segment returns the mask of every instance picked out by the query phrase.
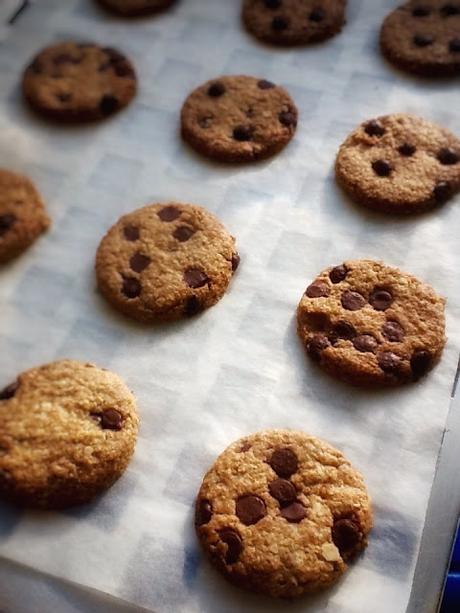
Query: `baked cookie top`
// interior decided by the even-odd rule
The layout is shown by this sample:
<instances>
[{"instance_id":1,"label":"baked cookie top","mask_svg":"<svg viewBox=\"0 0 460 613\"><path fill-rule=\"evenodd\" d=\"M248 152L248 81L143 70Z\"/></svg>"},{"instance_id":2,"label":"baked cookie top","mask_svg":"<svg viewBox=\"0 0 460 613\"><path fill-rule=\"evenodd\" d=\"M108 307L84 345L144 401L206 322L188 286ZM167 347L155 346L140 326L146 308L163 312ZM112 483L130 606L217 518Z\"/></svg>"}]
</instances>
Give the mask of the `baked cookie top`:
<instances>
[{"instance_id":1,"label":"baked cookie top","mask_svg":"<svg viewBox=\"0 0 460 613\"><path fill-rule=\"evenodd\" d=\"M440 358L445 342L444 299L440 298L430 286L396 268L371 260L353 260L323 271L307 288L297 308L298 334L309 356L333 376L356 385L375 387L396 385L419 379L429 371Z\"/></svg>"},{"instance_id":2,"label":"baked cookie top","mask_svg":"<svg viewBox=\"0 0 460 613\"><path fill-rule=\"evenodd\" d=\"M335 166L337 180L353 199L360 203L380 211L392 213L417 213L444 203L460 189L460 140L444 128L417 116L405 114L394 114L380 117L365 122L352 132L339 149Z\"/></svg>"},{"instance_id":3,"label":"baked cookie top","mask_svg":"<svg viewBox=\"0 0 460 613\"><path fill-rule=\"evenodd\" d=\"M250 161L268 157L280 151L292 138L296 129L298 117L297 108L286 90L266 80L247 76L222 76L199 87L190 94L183 105L181 116L182 135L185 140L200 153L216 160L231 162L239 162Z\"/></svg>"},{"instance_id":4,"label":"baked cookie top","mask_svg":"<svg viewBox=\"0 0 460 613\"><path fill-rule=\"evenodd\" d=\"M0 169L0 263L8 261L29 247L39 235L43 233L50 225L50 220L46 213L43 201L31 181L27 178L4 169Z\"/></svg>"},{"instance_id":5,"label":"baked cookie top","mask_svg":"<svg viewBox=\"0 0 460 613\"><path fill-rule=\"evenodd\" d=\"M88 501L111 485L124 471L134 451L139 423L134 398L126 386L117 375L93 365L70 360L61 360L20 373L16 381L0 391L0 495L8 500L21 504L44 508L61 508Z\"/></svg>"},{"instance_id":6,"label":"baked cookie top","mask_svg":"<svg viewBox=\"0 0 460 613\"><path fill-rule=\"evenodd\" d=\"M340 32L345 21L346 0L284 0L243 0L242 19L249 32L259 39L268 43L285 46L306 44L324 40Z\"/></svg>"},{"instance_id":7,"label":"baked cookie top","mask_svg":"<svg viewBox=\"0 0 460 613\"><path fill-rule=\"evenodd\" d=\"M239 263L239 257L235 248L235 240L214 215L199 206L170 202L146 206L124 216L109 230L98 248L96 259L96 270L98 285L103 295L120 311L140 321L151 322L177 319L193 315L215 304L223 295Z\"/></svg>"},{"instance_id":8,"label":"baked cookie top","mask_svg":"<svg viewBox=\"0 0 460 613\"><path fill-rule=\"evenodd\" d=\"M251 435L234 442L217 459L205 476L196 501L196 531L201 544L215 566L231 581L243 587L277 597L293 597L325 588L338 579L347 568L347 563L364 549L367 543L367 535L372 526L371 503L361 476L339 450L312 436L289 430L270 430Z\"/></svg>"},{"instance_id":9,"label":"baked cookie top","mask_svg":"<svg viewBox=\"0 0 460 613\"><path fill-rule=\"evenodd\" d=\"M145 15L161 11L172 5L177 0L97 0L97 2L117 14L127 17L131 17Z\"/></svg>"},{"instance_id":10,"label":"baked cookie top","mask_svg":"<svg viewBox=\"0 0 460 613\"><path fill-rule=\"evenodd\" d=\"M136 93L137 81L133 65L125 56L115 49L90 43L63 42L46 48L39 53L25 70L22 85L24 96L34 109L56 120L69 121L85 121L108 117L129 104Z\"/></svg>"},{"instance_id":11,"label":"baked cookie top","mask_svg":"<svg viewBox=\"0 0 460 613\"><path fill-rule=\"evenodd\" d=\"M403 69L416 74L428 76L439 76L460 75L460 2L456 0L411 0L390 13L383 22L380 35L380 41L382 52L392 63Z\"/></svg>"}]
</instances>

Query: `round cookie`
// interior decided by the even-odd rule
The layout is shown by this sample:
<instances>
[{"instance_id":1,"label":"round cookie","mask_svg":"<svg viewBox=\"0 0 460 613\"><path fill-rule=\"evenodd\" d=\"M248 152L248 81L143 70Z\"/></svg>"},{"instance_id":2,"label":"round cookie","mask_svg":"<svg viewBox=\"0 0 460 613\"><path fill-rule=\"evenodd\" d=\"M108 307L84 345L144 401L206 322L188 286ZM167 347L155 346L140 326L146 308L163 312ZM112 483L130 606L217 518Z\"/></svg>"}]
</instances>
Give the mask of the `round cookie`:
<instances>
[{"instance_id":1,"label":"round cookie","mask_svg":"<svg viewBox=\"0 0 460 613\"><path fill-rule=\"evenodd\" d=\"M0 496L9 501L23 505L42 508L62 508L87 502L113 484L125 470L133 453L137 437L138 423L135 401L130 391L117 375L93 365L70 360L62 360L20 373L16 381L0 391Z\"/></svg>"},{"instance_id":2,"label":"round cookie","mask_svg":"<svg viewBox=\"0 0 460 613\"><path fill-rule=\"evenodd\" d=\"M162 11L171 6L176 0L97 0L98 3L115 13L125 17L132 17L150 14Z\"/></svg>"},{"instance_id":3,"label":"round cookie","mask_svg":"<svg viewBox=\"0 0 460 613\"><path fill-rule=\"evenodd\" d=\"M298 306L297 312L298 334L309 356L330 374L351 384L371 387L392 386L417 380L426 374L440 358L445 342L444 300L437 295L432 288L412 276L379 262L368 260L349 261L324 271L308 286Z\"/></svg>"},{"instance_id":4,"label":"round cookie","mask_svg":"<svg viewBox=\"0 0 460 613\"><path fill-rule=\"evenodd\" d=\"M7 170L0 169L0 263L6 262L25 250L49 227L50 221L47 215L41 198L31 181L25 177L13 173Z\"/></svg>"},{"instance_id":5,"label":"round cookie","mask_svg":"<svg viewBox=\"0 0 460 613\"><path fill-rule=\"evenodd\" d=\"M122 217L109 231L100 243L96 258L96 271L99 289L111 304L120 311L142 322L166 321L192 316L213 305L222 297L239 263L239 257L235 249L235 239L231 237L216 217L201 207L173 202L146 206Z\"/></svg>"},{"instance_id":6,"label":"round cookie","mask_svg":"<svg viewBox=\"0 0 460 613\"><path fill-rule=\"evenodd\" d=\"M261 41L284 46L299 45L317 42L331 37L340 32L345 21L346 0L243 0L242 19L248 31Z\"/></svg>"},{"instance_id":7,"label":"round cookie","mask_svg":"<svg viewBox=\"0 0 460 613\"><path fill-rule=\"evenodd\" d=\"M397 67L418 75L435 77L440 76L460 75L460 0L411 0L390 13L383 22L380 34L380 44L383 55Z\"/></svg>"},{"instance_id":8,"label":"round cookie","mask_svg":"<svg viewBox=\"0 0 460 613\"><path fill-rule=\"evenodd\" d=\"M361 124L345 141L341 146L338 153L335 167L337 180L354 201L382 212L401 214L417 213L444 203L460 189L460 140L447 130L435 124L416 116L404 114L396 114L379 117Z\"/></svg>"},{"instance_id":9,"label":"round cookie","mask_svg":"<svg viewBox=\"0 0 460 613\"><path fill-rule=\"evenodd\" d=\"M338 580L347 568L347 562L359 554L367 545L367 536L373 524L371 503L361 476L340 452L325 442L304 433L286 430L271 430L257 433L236 441L221 454L205 476L196 501L195 525L198 537L211 562L230 580L239 586L275 597L291 598L323 589Z\"/></svg>"},{"instance_id":10,"label":"round cookie","mask_svg":"<svg viewBox=\"0 0 460 613\"><path fill-rule=\"evenodd\" d=\"M245 76L224 76L208 82L194 90L188 97L183 106L181 116L182 136L190 145L200 153L216 160L227 162L240 162L256 160L269 157L280 151L292 138L296 130L298 115L297 108L286 90L266 80Z\"/></svg>"},{"instance_id":11,"label":"round cookie","mask_svg":"<svg viewBox=\"0 0 460 613\"><path fill-rule=\"evenodd\" d=\"M137 81L134 69L130 61L115 49L88 43L63 42L46 48L39 53L25 70L22 83L23 93L29 104L37 111L53 119L72 122L87 121L108 117L128 105L136 93Z\"/></svg>"}]
</instances>

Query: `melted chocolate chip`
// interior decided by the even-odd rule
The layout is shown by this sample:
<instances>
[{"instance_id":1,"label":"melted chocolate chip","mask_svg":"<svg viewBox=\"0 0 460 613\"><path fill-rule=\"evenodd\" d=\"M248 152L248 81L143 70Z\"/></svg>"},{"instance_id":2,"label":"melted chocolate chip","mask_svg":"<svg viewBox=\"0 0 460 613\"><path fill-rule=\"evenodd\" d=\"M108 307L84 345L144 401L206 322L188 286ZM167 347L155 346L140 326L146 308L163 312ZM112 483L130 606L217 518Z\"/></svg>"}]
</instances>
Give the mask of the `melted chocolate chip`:
<instances>
[{"instance_id":1,"label":"melted chocolate chip","mask_svg":"<svg viewBox=\"0 0 460 613\"><path fill-rule=\"evenodd\" d=\"M123 279L122 290L123 293L127 298L132 299L136 298L140 295L141 291L141 285L138 279L131 277L127 277Z\"/></svg>"},{"instance_id":2,"label":"melted chocolate chip","mask_svg":"<svg viewBox=\"0 0 460 613\"><path fill-rule=\"evenodd\" d=\"M273 18L272 23L272 29L277 32L281 32L286 30L289 26L289 20L285 17L281 16L277 16Z\"/></svg>"},{"instance_id":3,"label":"melted chocolate chip","mask_svg":"<svg viewBox=\"0 0 460 613\"><path fill-rule=\"evenodd\" d=\"M241 142L250 141L252 138L252 128L248 126L241 125L236 127L235 127L233 131L233 138L238 141Z\"/></svg>"},{"instance_id":4,"label":"melted chocolate chip","mask_svg":"<svg viewBox=\"0 0 460 613\"><path fill-rule=\"evenodd\" d=\"M456 6L452 4L447 4L443 6L442 6L440 10L440 12L443 17L448 17L458 15L460 15L460 5Z\"/></svg>"},{"instance_id":5,"label":"melted chocolate chip","mask_svg":"<svg viewBox=\"0 0 460 613\"><path fill-rule=\"evenodd\" d=\"M349 340L353 339L356 335L356 331L354 327L347 322L343 321L339 322L333 326L330 337L333 342L335 342L339 339Z\"/></svg>"},{"instance_id":6,"label":"melted chocolate chip","mask_svg":"<svg viewBox=\"0 0 460 613\"><path fill-rule=\"evenodd\" d=\"M319 7L312 10L309 16L309 20L318 23L324 20L326 16L325 10Z\"/></svg>"},{"instance_id":7,"label":"melted chocolate chip","mask_svg":"<svg viewBox=\"0 0 460 613\"><path fill-rule=\"evenodd\" d=\"M404 337L405 333L403 328L398 322L394 321L388 321L383 324L382 329L382 334L388 341L393 342L401 342Z\"/></svg>"},{"instance_id":8,"label":"melted chocolate chip","mask_svg":"<svg viewBox=\"0 0 460 613\"><path fill-rule=\"evenodd\" d=\"M99 108L102 114L107 116L115 112L119 107L119 100L114 96L109 94L105 94L101 99L99 104Z\"/></svg>"},{"instance_id":9,"label":"melted chocolate chip","mask_svg":"<svg viewBox=\"0 0 460 613\"><path fill-rule=\"evenodd\" d=\"M385 160L379 159L372 162L372 167L375 173L376 174L381 177L388 177L391 173L393 169L390 163Z\"/></svg>"},{"instance_id":10,"label":"melted chocolate chip","mask_svg":"<svg viewBox=\"0 0 460 613\"><path fill-rule=\"evenodd\" d=\"M362 539L362 534L359 524L354 520L350 518L342 518L335 520L332 529L332 539L334 543L339 550L341 556L347 558L351 557L359 551Z\"/></svg>"},{"instance_id":11,"label":"melted chocolate chip","mask_svg":"<svg viewBox=\"0 0 460 613\"><path fill-rule=\"evenodd\" d=\"M178 226L173 233L173 237L180 242L185 242L189 240L193 235L196 231L195 229L185 225L183 226Z\"/></svg>"},{"instance_id":12,"label":"melted chocolate chip","mask_svg":"<svg viewBox=\"0 0 460 613\"><path fill-rule=\"evenodd\" d=\"M415 380L417 380L424 376L430 369L432 365L432 358L431 354L427 351L423 350L416 350L412 356L410 362L413 378Z\"/></svg>"},{"instance_id":13,"label":"melted chocolate chip","mask_svg":"<svg viewBox=\"0 0 460 613\"><path fill-rule=\"evenodd\" d=\"M15 381L0 391L0 400L8 400L14 397L17 390L18 390L19 386L19 382Z\"/></svg>"},{"instance_id":14,"label":"melted chocolate chip","mask_svg":"<svg viewBox=\"0 0 460 613\"><path fill-rule=\"evenodd\" d=\"M269 461L269 464L278 476L284 478L288 478L298 470L298 459L296 454L289 448L278 448L273 453Z\"/></svg>"},{"instance_id":15,"label":"melted chocolate chip","mask_svg":"<svg viewBox=\"0 0 460 613\"><path fill-rule=\"evenodd\" d=\"M163 208L158 212L158 216L161 220L165 222L169 222L173 221L179 217L181 213L180 210L176 207L172 205Z\"/></svg>"},{"instance_id":16,"label":"melted chocolate chip","mask_svg":"<svg viewBox=\"0 0 460 613\"><path fill-rule=\"evenodd\" d=\"M344 264L337 266L332 269L329 274L329 277L332 283L336 284L341 282L341 281L345 280L346 276L347 276L348 270Z\"/></svg>"},{"instance_id":17,"label":"melted chocolate chip","mask_svg":"<svg viewBox=\"0 0 460 613\"><path fill-rule=\"evenodd\" d=\"M420 34L416 34L413 38L413 42L416 46L421 47L426 47L432 45L434 41L434 37L429 35Z\"/></svg>"},{"instance_id":18,"label":"melted chocolate chip","mask_svg":"<svg viewBox=\"0 0 460 613\"><path fill-rule=\"evenodd\" d=\"M377 120L371 120L365 124L364 129L367 134L371 136L382 136L384 135L386 130L385 129Z\"/></svg>"},{"instance_id":19,"label":"melted chocolate chip","mask_svg":"<svg viewBox=\"0 0 460 613\"><path fill-rule=\"evenodd\" d=\"M239 497L236 503L236 515L244 525L251 525L255 524L267 515L265 502L259 497L251 494Z\"/></svg>"},{"instance_id":20,"label":"melted chocolate chip","mask_svg":"<svg viewBox=\"0 0 460 613\"><path fill-rule=\"evenodd\" d=\"M384 311L390 307L393 301L393 296L389 291L382 289L374 289L369 298L369 302L375 310Z\"/></svg>"},{"instance_id":21,"label":"melted chocolate chip","mask_svg":"<svg viewBox=\"0 0 460 613\"><path fill-rule=\"evenodd\" d=\"M460 53L460 38L453 38L449 43L449 51L452 53Z\"/></svg>"},{"instance_id":22,"label":"melted chocolate chip","mask_svg":"<svg viewBox=\"0 0 460 613\"><path fill-rule=\"evenodd\" d=\"M281 507L287 506L296 500L296 490L293 484L288 480L279 478L269 483L269 494L279 502Z\"/></svg>"},{"instance_id":23,"label":"melted chocolate chip","mask_svg":"<svg viewBox=\"0 0 460 613\"><path fill-rule=\"evenodd\" d=\"M420 6L413 7L412 14L415 17L425 17L430 15L431 11L428 7L422 5Z\"/></svg>"},{"instance_id":24,"label":"melted chocolate chip","mask_svg":"<svg viewBox=\"0 0 460 613\"><path fill-rule=\"evenodd\" d=\"M402 358L398 355L392 352L387 351L379 354L377 360L380 367L383 371L392 374L396 374L399 372L402 362Z\"/></svg>"},{"instance_id":25,"label":"melted chocolate chip","mask_svg":"<svg viewBox=\"0 0 460 613\"><path fill-rule=\"evenodd\" d=\"M239 534L235 529L231 528L224 528L218 531L220 540L227 545L227 551L225 555L224 559L227 564L232 564L238 561L238 560L243 548L242 540Z\"/></svg>"},{"instance_id":26,"label":"melted chocolate chip","mask_svg":"<svg viewBox=\"0 0 460 613\"><path fill-rule=\"evenodd\" d=\"M291 523L298 523L304 519L306 515L306 510L304 506L300 502L296 501L285 507L281 508L280 513L282 517Z\"/></svg>"},{"instance_id":27,"label":"melted chocolate chip","mask_svg":"<svg viewBox=\"0 0 460 613\"><path fill-rule=\"evenodd\" d=\"M281 5L281 0L264 0L264 4L266 8L273 9L273 10L279 8Z\"/></svg>"},{"instance_id":28,"label":"melted chocolate chip","mask_svg":"<svg viewBox=\"0 0 460 613\"><path fill-rule=\"evenodd\" d=\"M121 430L122 426L123 418L121 413L115 409L111 408L106 409L99 415L100 419L100 424L103 429L108 429L117 431Z\"/></svg>"},{"instance_id":29,"label":"melted chocolate chip","mask_svg":"<svg viewBox=\"0 0 460 613\"><path fill-rule=\"evenodd\" d=\"M188 268L184 273L183 277L186 284L190 287L195 289L202 287L207 284L209 280L207 275L201 270L196 268Z\"/></svg>"},{"instance_id":30,"label":"melted chocolate chip","mask_svg":"<svg viewBox=\"0 0 460 613\"><path fill-rule=\"evenodd\" d=\"M259 88L260 89L264 90L269 89L276 87L275 84L267 80L263 79L261 80L259 80L257 84Z\"/></svg>"},{"instance_id":31,"label":"melted chocolate chip","mask_svg":"<svg viewBox=\"0 0 460 613\"><path fill-rule=\"evenodd\" d=\"M435 186L433 192L434 197L437 203L443 203L451 196L452 192L452 188L449 182L445 181L439 181Z\"/></svg>"},{"instance_id":32,"label":"melted chocolate chip","mask_svg":"<svg viewBox=\"0 0 460 613\"><path fill-rule=\"evenodd\" d=\"M71 100L72 98L72 94L63 92L61 93L56 94L56 98L60 101L63 102L67 102Z\"/></svg>"},{"instance_id":33,"label":"melted chocolate chip","mask_svg":"<svg viewBox=\"0 0 460 613\"><path fill-rule=\"evenodd\" d=\"M240 257L238 253L234 253L231 260L232 270L234 272L236 271L240 263Z\"/></svg>"},{"instance_id":34,"label":"melted chocolate chip","mask_svg":"<svg viewBox=\"0 0 460 613\"><path fill-rule=\"evenodd\" d=\"M220 82L214 82L214 83L210 85L207 92L209 97L221 97L225 92L225 86Z\"/></svg>"},{"instance_id":35,"label":"melted chocolate chip","mask_svg":"<svg viewBox=\"0 0 460 613\"><path fill-rule=\"evenodd\" d=\"M189 317L191 317L197 314L202 310L202 306L199 300L196 296L190 296L186 301L184 308L184 314Z\"/></svg>"},{"instance_id":36,"label":"melted chocolate chip","mask_svg":"<svg viewBox=\"0 0 460 613\"><path fill-rule=\"evenodd\" d=\"M330 292L330 287L326 282L320 281L316 281L308 286L305 292L306 296L310 298L314 298L325 297L329 296Z\"/></svg>"},{"instance_id":37,"label":"melted chocolate chip","mask_svg":"<svg viewBox=\"0 0 460 613\"><path fill-rule=\"evenodd\" d=\"M141 273L151 262L151 258L140 253L140 252L136 252L130 259L130 267L134 272Z\"/></svg>"},{"instance_id":38,"label":"melted chocolate chip","mask_svg":"<svg viewBox=\"0 0 460 613\"><path fill-rule=\"evenodd\" d=\"M355 337L352 342L355 348L356 349L361 352L375 352L376 348L377 348L378 344L377 340L372 336L367 334L363 334Z\"/></svg>"},{"instance_id":39,"label":"melted chocolate chip","mask_svg":"<svg viewBox=\"0 0 460 613\"><path fill-rule=\"evenodd\" d=\"M209 523L212 517L212 506L209 500L200 498L196 503L195 512L195 525L200 526Z\"/></svg>"},{"instance_id":40,"label":"melted chocolate chip","mask_svg":"<svg viewBox=\"0 0 460 613\"><path fill-rule=\"evenodd\" d=\"M280 123L286 127L290 127L298 125L297 124L297 119L295 114L289 111L284 111L280 113L279 114L279 119Z\"/></svg>"},{"instance_id":41,"label":"melted chocolate chip","mask_svg":"<svg viewBox=\"0 0 460 613\"><path fill-rule=\"evenodd\" d=\"M450 148L446 147L441 149L440 149L437 155L437 158L440 163L444 165L453 165L459 162L460 158L457 152Z\"/></svg>"},{"instance_id":42,"label":"melted chocolate chip","mask_svg":"<svg viewBox=\"0 0 460 613\"><path fill-rule=\"evenodd\" d=\"M328 338L325 334L315 334L308 343L306 348L309 355L312 359L316 361L320 361L321 356L321 352L325 349L330 346L330 342Z\"/></svg>"},{"instance_id":43,"label":"melted chocolate chip","mask_svg":"<svg viewBox=\"0 0 460 613\"><path fill-rule=\"evenodd\" d=\"M139 228L135 226L131 225L126 225L128 226L124 226L123 230L124 236L127 240L132 241L136 241L139 239L140 235Z\"/></svg>"},{"instance_id":44,"label":"melted chocolate chip","mask_svg":"<svg viewBox=\"0 0 460 613\"><path fill-rule=\"evenodd\" d=\"M2 237L13 225L16 221L17 217L13 214L2 214L4 215L0 215L0 237Z\"/></svg>"},{"instance_id":45,"label":"melted chocolate chip","mask_svg":"<svg viewBox=\"0 0 460 613\"><path fill-rule=\"evenodd\" d=\"M398 151L402 156L407 157L411 157L416 152L416 148L415 146L408 143L405 143L398 147Z\"/></svg>"},{"instance_id":46,"label":"melted chocolate chip","mask_svg":"<svg viewBox=\"0 0 460 613\"><path fill-rule=\"evenodd\" d=\"M346 290L342 295L341 299L341 303L344 308L351 311L355 311L359 310L365 306L366 302L365 298L359 293L355 291Z\"/></svg>"}]
</instances>

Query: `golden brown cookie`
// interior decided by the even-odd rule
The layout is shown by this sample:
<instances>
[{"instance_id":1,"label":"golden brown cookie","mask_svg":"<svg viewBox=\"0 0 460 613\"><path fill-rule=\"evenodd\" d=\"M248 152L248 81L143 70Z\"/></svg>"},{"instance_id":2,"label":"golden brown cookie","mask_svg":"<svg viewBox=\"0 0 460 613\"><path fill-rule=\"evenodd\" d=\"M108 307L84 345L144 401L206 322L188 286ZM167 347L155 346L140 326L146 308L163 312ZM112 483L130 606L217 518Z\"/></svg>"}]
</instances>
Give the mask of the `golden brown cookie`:
<instances>
[{"instance_id":1,"label":"golden brown cookie","mask_svg":"<svg viewBox=\"0 0 460 613\"><path fill-rule=\"evenodd\" d=\"M195 524L198 537L211 562L232 582L242 587L276 597L294 597L324 589L336 581L347 570L347 562L357 556L367 545L367 537L373 522L371 503L361 476L338 450L326 443L305 433L286 430L269 430L248 436L233 443L217 459L205 476L197 498Z\"/></svg>"},{"instance_id":2,"label":"golden brown cookie","mask_svg":"<svg viewBox=\"0 0 460 613\"><path fill-rule=\"evenodd\" d=\"M172 5L176 0L97 0L98 3L115 13L125 17L132 17L155 13L164 10Z\"/></svg>"},{"instance_id":3,"label":"golden brown cookie","mask_svg":"<svg viewBox=\"0 0 460 613\"><path fill-rule=\"evenodd\" d=\"M411 0L390 13L383 22L380 35L380 44L383 55L397 67L415 74L434 77L441 76L460 75L460 0Z\"/></svg>"},{"instance_id":4,"label":"golden brown cookie","mask_svg":"<svg viewBox=\"0 0 460 613\"><path fill-rule=\"evenodd\" d=\"M137 81L134 69L130 61L115 49L88 43L63 42L46 48L38 54L24 72L22 87L25 98L35 110L53 119L65 121L85 121L106 118L129 104L136 93Z\"/></svg>"},{"instance_id":5,"label":"golden brown cookie","mask_svg":"<svg viewBox=\"0 0 460 613\"><path fill-rule=\"evenodd\" d=\"M438 296L430 286L399 270L371 260L355 260L324 270L307 288L297 308L298 334L309 356L332 375L354 385L374 387L392 386L419 379L432 369L441 356L445 341L444 299Z\"/></svg>"},{"instance_id":6,"label":"golden brown cookie","mask_svg":"<svg viewBox=\"0 0 460 613\"><path fill-rule=\"evenodd\" d=\"M15 174L7 170L0 169L0 263L6 262L25 250L50 226L50 220L46 213L42 199L30 180L23 176Z\"/></svg>"},{"instance_id":7,"label":"golden brown cookie","mask_svg":"<svg viewBox=\"0 0 460 613\"><path fill-rule=\"evenodd\" d=\"M134 398L124 383L117 375L93 365L70 360L62 360L22 372L14 383L0 391L0 497L22 505L44 508L62 508L86 502L112 485L124 472L134 451L138 428L138 420Z\"/></svg>"},{"instance_id":8,"label":"golden brown cookie","mask_svg":"<svg viewBox=\"0 0 460 613\"><path fill-rule=\"evenodd\" d=\"M335 167L337 180L354 201L382 212L402 214L417 213L444 203L460 189L460 140L447 130L420 117L404 114L395 114L381 117L365 122L352 132L339 149Z\"/></svg>"},{"instance_id":9,"label":"golden brown cookie","mask_svg":"<svg viewBox=\"0 0 460 613\"><path fill-rule=\"evenodd\" d=\"M216 217L201 207L173 202L146 206L122 217L109 231L98 248L96 260L96 271L99 289L111 304L120 311L142 322L166 321L192 316L213 305L222 297L239 263L239 257L235 249L235 241Z\"/></svg>"},{"instance_id":10,"label":"golden brown cookie","mask_svg":"<svg viewBox=\"0 0 460 613\"><path fill-rule=\"evenodd\" d=\"M242 19L249 32L262 41L283 46L300 45L317 42L331 37L340 32L345 21L346 0L243 0Z\"/></svg>"},{"instance_id":11,"label":"golden brown cookie","mask_svg":"<svg viewBox=\"0 0 460 613\"><path fill-rule=\"evenodd\" d=\"M292 138L296 130L298 115L297 108L286 90L266 80L245 76L223 76L199 87L190 94L183 105L181 116L182 134L185 140L200 153L216 160L228 162L238 162L251 161L268 157L280 151Z\"/></svg>"}]
</instances>

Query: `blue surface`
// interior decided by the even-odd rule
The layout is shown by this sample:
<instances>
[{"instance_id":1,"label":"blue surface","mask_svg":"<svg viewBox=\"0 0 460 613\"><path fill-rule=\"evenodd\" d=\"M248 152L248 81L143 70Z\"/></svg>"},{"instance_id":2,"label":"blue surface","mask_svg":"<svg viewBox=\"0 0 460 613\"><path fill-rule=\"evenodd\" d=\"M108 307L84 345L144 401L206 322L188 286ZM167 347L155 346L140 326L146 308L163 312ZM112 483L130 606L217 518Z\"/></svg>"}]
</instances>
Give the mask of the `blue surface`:
<instances>
[{"instance_id":1,"label":"blue surface","mask_svg":"<svg viewBox=\"0 0 460 613\"><path fill-rule=\"evenodd\" d=\"M460 533L458 527L452 556L451 563L445 587L440 613L460 613Z\"/></svg>"}]
</instances>

